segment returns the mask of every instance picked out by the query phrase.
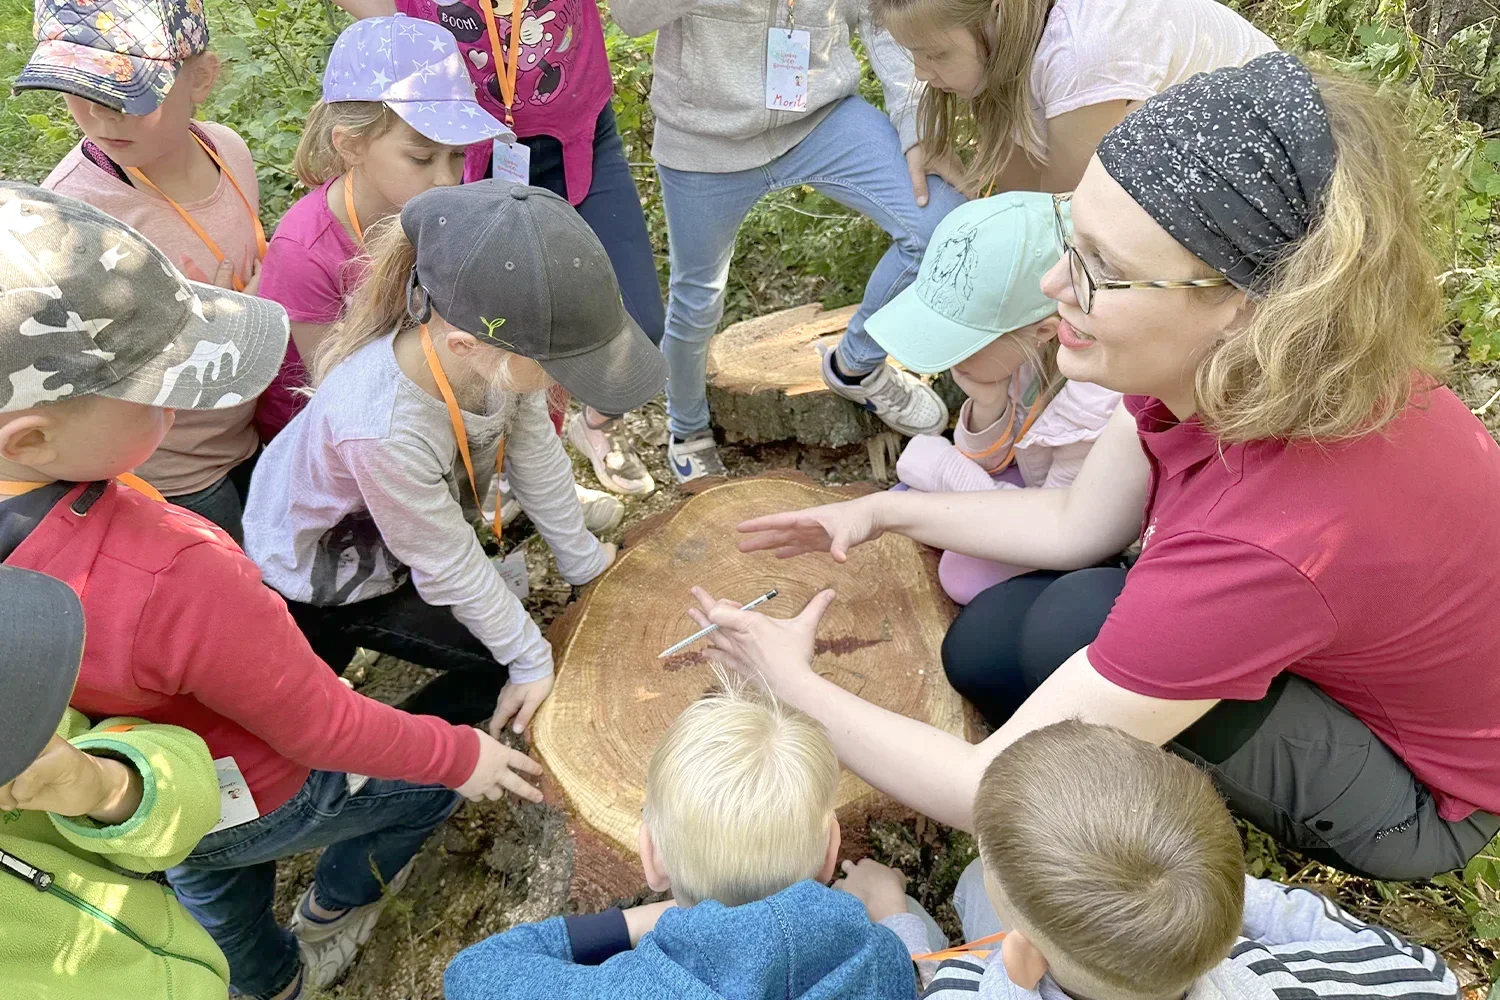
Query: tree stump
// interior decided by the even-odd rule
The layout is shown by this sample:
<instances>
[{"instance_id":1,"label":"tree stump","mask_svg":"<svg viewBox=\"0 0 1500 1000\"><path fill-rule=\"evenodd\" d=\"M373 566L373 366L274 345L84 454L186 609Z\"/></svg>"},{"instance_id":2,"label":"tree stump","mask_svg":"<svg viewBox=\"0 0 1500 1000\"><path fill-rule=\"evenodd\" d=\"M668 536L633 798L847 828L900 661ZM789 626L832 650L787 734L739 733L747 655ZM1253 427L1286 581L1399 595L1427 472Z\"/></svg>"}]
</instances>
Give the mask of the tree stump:
<instances>
[{"instance_id":1,"label":"tree stump","mask_svg":"<svg viewBox=\"0 0 1500 1000\"><path fill-rule=\"evenodd\" d=\"M791 308L731 325L711 340L708 355L708 397L714 420L730 442L761 443L788 440L815 446L837 448L864 442L889 431L883 423L866 410L827 389L822 378L819 348L833 350L858 307L827 311L815 303ZM964 397L946 373L934 380L934 387L954 414Z\"/></svg>"},{"instance_id":2,"label":"tree stump","mask_svg":"<svg viewBox=\"0 0 1500 1000\"><path fill-rule=\"evenodd\" d=\"M714 484L676 509L638 527L640 536L553 627L558 681L534 721L534 745L575 821L574 900L597 906L641 892L636 848L648 758L674 718L715 683L704 641L664 661L657 654L697 628L686 615L692 584L718 595L744 601L775 588L781 595L765 609L780 618L796 613L822 588L833 587L840 593L820 628L814 670L875 704L963 736L967 714L961 698L948 686L940 664L940 644L956 610L938 586L935 552L894 533L858 548L844 565L817 556L790 560L738 553L735 525L746 518L850 498L853 492L818 486L801 476L773 475ZM855 852L867 818L904 813L852 774L844 772L839 789L839 814Z\"/></svg>"}]
</instances>

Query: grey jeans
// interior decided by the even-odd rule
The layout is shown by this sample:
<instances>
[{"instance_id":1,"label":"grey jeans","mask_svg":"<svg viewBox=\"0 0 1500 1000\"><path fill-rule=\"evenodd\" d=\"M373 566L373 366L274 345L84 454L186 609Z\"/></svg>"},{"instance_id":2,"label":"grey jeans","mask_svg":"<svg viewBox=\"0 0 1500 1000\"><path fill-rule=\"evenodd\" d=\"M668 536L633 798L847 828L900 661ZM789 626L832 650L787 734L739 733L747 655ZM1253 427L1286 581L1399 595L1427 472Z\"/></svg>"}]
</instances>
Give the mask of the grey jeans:
<instances>
[{"instance_id":1,"label":"grey jeans","mask_svg":"<svg viewBox=\"0 0 1500 1000\"><path fill-rule=\"evenodd\" d=\"M1309 681L1284 673L1273 683L1266 697L1256 702L1222 702L1170 744L1168 748L1207 769L1234 811L1287 845L1315 859L1354 873L1391 881L1420 878L1462 867L1500 831L1500 816L1480 811L1456 822L1443 819L1429 790L1363 722Z\"/></svg>"}]
</instances>

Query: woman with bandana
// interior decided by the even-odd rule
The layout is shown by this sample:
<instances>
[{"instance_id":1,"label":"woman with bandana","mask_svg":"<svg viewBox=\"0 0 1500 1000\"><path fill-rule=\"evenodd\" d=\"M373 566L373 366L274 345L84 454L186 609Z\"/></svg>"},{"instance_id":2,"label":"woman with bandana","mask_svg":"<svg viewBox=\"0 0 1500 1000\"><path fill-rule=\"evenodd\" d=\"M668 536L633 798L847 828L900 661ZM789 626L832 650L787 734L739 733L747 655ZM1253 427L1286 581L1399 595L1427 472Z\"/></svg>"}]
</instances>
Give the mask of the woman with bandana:
<instances>
[{"instance_id":1,"label":"woman with bandana","mask_svg":"<svg viewBox=\"0 0 1500 1000\"><path fill-rule=\"evenodd\" d=\"M1460 867L1500 831L1500 615L1500 519L1482 516L1500 495L1500 449L1466 407L1434 376L1441 310L1400 113L1355 82L1311 74L1294 56L1273 52L1240 67L1198 76L1150 100L1105 137L1073 196L1065 255L1043 280L1061 315L1062 373L1127 394L1070 489L946 494L891 493L747 522L742 549L859 559L850 550L888 530L981 558L1046 568L981 592L952 625L943 651L946 674L997 730L978 746L863 702L810 670L815 626L833 594L819 594L795 620L773 620L697 593L700 620L719 623L713 645L740 670L762 674L779 697L828 724L844 763L868 782L939 821L969 829L975 786L992 759L1023 733L1076 716L1167 746L1208 769L1233 808L1292 848L1348 871L1401 880ZM1099 565L1139 537L1143 550L1130 571Z\"/></svg>"}]
</instances>

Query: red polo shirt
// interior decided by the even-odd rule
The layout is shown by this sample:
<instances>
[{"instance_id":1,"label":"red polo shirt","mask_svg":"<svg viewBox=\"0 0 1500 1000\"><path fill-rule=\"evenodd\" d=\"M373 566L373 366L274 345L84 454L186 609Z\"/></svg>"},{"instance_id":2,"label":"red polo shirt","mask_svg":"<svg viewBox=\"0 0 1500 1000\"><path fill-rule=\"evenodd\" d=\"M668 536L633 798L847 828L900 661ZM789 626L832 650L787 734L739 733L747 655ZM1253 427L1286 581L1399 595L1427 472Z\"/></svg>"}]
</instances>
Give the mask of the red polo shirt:
<instances>
[{"instance_id":1,"label":"red polo shirt","mask_svg":"<svg viewBox=\"0 0 1500 1000\"><path fill-rule=\"evenodd\" d=\"M1439 388L1421 395L1383 431L1330 447L1265 441L1223 446L1195 419L1179 423L1162 402L1144 397L1127 397L1151 471L1142 552L1097 639L1087 650L1099 674L1130 691L1165 699L1259 699L1283 669L1316 684L1370 727L1433 793L1445 820L1460 820L1476 809L1500 812L1500 447L1452 392Z\"/></svg>"}]
</instances>

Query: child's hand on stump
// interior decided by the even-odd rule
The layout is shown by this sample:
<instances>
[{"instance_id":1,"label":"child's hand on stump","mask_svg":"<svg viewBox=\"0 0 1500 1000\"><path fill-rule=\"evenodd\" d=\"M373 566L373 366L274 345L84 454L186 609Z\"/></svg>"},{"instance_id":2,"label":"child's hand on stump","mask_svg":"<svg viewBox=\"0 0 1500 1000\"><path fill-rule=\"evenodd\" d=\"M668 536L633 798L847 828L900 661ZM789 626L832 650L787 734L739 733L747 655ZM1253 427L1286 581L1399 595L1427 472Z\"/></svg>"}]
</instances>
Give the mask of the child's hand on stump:
<instances>
[{"instance_id":1,"label":"child's hand on stump","mask_svg":"<svg viewBox=\"0 0 1500 1000\"><path fill-rule=\"evenodd\" d=\"M505 746L481 730L475 729L480 745L478 761L468 780L456 789L461 795L472 801L501 799L507 791L531 802L541 802L543 798L540 790L519 776L516 771L538 776L543 772L540 764L523 753Z\"/></svg>"},{"instance_id":2,"label":"child's hand on stump","mask_svg":"<svg viewBox=\"0 0 1500 1000\"><path fill-rule=\"evenodd\" d=\"M501 690L494 714L489 723L489 733L498 739L507 722L514 718L513 731L518 734L524 732L536 710L551 692L556 675L549 675L537 681L519 684L507 682Z\"/></svg>"},{"instance_id":3,"label":"child's hand on stump","mask_svg":"<svg viewBox=\"0 0 1500 1000\"><path fill-rule=\"evenodd\" d=\"M880 864L868 858L855 863L848 861L841 863L845 876L834 884L834 888L849 893L862 901L872 922L878 922L888 917L908 912L905 888L908 878L900 871Z\"/></svg>"}]
</instances>

